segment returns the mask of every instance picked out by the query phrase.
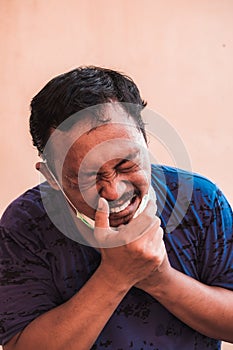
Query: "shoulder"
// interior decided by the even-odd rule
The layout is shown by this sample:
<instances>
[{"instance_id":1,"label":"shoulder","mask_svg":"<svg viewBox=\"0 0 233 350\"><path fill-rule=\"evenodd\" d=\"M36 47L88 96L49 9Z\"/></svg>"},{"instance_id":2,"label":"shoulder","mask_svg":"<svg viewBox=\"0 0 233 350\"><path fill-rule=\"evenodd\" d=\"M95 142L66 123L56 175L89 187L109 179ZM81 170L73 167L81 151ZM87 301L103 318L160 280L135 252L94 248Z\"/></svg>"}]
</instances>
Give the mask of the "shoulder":
<instances>
[{"instance_id":1,"label":"shoulder","mask_svg":"<svg viewBox=\"0 0 233 350\"><path fill-rule=\"evenodd\" d=\"M54 241L60 234L56 227L51 221L45 209L43 197L45 198L53 198L55 191L47 183L43 183L28 190L13 201L5 210L0 221L0 232L3 242L14 242L21 246L27 247L34 250L39 249L41 245L45 245L49 241ZM50 195L52 192L52 197Z\"/></svg>"},{"instance_id":2,"label":"shoulder","mask_svg":"<svg viewBox=\"0 0 233 350\"><path fill-rule=\"evenodd\" d=\"M33 221L39 222L45 214L45 212L41 195L42 191L47 192L51 191L51 187L46 183L36 186L26 191L13 201L9 205L4 212L0 221L0 226L7 229L11 229L15 227L19 227L23 223Z\"/></svg>"},{"instance_id":3,"label":"shoulder","mask_svg":"<svg viewBox=\"0 0 233 350\"><path fill-rule=\"evenodd\" d=\"M192 195L192 199L195 200L199 198L208 196L211 201L213 201L216 194L222 191L220 191L216 184L206 177L202 175L189 171L173 167L161 165L152 165L152 182L153 186L163 187L167 189L167 191L171 191L174 195L178 193L179 189L184 194L188 192Z\"/></svg>"},{"instance_id":4,"label":"shoulder","mask_svg":"<svg viewBox=\"0 0 233 350\"><path fill-rule=\"evenodd\" d=\"M195 228L200 231L204 230L217 219L222 222L227 222L229 227L231 227L232 215L232 210L228 202L218 186L204 176L191 172L167 166L152 165L152 185L156 193L158 209L158 215L160 215L164 225L169 232L179 225Z\"/></svg>"}]
</instances>

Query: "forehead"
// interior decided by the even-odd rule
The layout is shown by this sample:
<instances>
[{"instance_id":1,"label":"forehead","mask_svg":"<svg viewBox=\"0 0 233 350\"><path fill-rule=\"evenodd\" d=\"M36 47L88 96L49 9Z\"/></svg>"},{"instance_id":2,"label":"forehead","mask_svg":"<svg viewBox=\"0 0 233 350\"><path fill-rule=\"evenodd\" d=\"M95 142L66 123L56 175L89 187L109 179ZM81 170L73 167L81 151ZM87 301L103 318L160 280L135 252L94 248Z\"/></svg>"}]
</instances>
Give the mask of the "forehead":
<instances>
[{"instance_id":1,"label":"forehead","mask_svg":"<svg viewBox=\"0 0 233 350\"><path fill-rule=\"evenodd\" d=\"M106 103L101 105L95 106L90 111L85 112L82 118L79 119L70 129L68 133L69 140L72 140L73 143L82 138L82 142L88 144L90 140L94 140L98 137L104 137L104 135L99 132L103 127L108 128L108 133L109 138L117 137L117 135L123 134L123 131L133 134L134 131L137 131L137 126L135 121L131 115L124 110L122 106L119 103L113 102L111 103Z\"/></svg>"},{"instance_id":2,"label":"forehead","mask_svg":"<svg viewBox=\"0 0 233 350\"><path fill-rule=\"evenodd\" d=\"M74 143L67 154L64 164L66 169L75 172L82 169L82 171L90 170L91 171L98 171L103 165L107 163L111 166L114 166L118 159L129 159L141 156L145 148L145 144L143 136L134 124L116 123L110 123L100 126L83 135L76 141Z\"/></svg>"},{"instance_id":3,"label":"forehead","mask_svg":"<svg viewBox=\"0 0 233 350\"><path fill-rule=\"evenodd\" d=\"M144 140L141 134L134 125L123 125L119 123L109 123L109 124L101 126L87 134L81 136L72 146L67 154L65 161L70 167L80 165L81 161L84 168L91 166L97 168L110 161L123 158L130 159L132 155L139 155L142 146L145 146Z\"/></svg>"},{"instance_id":4,"label":"forehead","mask_svg":"<svg viewBox=\"0 0 233 350\"><path fill-rule=\"evenodd\" d=\"M78 120L68 131L60 131L57 128L50 138L50 146L55 159L62 166L65 162L74 160L78 161L82 158L91 150L98 148L98 155L105 152L107 150L112 152L114 149L115 157L119 153L118 157L122 157L124 148L128 153L139 143L143 143L145 147L144 139L134 120L119 104L113 103L105 104L105 105L101 112L101 117L96 121L91 114L86 114L82 120Z\"/></svg>"}]
</instances>

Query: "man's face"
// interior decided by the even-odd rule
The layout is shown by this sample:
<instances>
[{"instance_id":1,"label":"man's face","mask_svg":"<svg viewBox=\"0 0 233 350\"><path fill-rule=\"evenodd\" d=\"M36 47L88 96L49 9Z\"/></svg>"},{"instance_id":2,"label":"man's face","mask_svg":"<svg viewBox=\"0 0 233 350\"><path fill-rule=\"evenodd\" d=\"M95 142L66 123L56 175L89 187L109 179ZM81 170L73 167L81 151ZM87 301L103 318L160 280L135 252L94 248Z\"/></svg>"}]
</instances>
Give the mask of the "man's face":
<instances>
[{"instance_id":1,"label":"man's face","mask_svg":"<svg viewBox=\"0 0 233 350\"><path fill-rule=\"evenodd\" d=\"M64 159L63 164L55 163L57 173L59 174L58 167L63 168L61 174L63 189L78 211L93 219L95 218L95 214L98 203L99 195L108 201L110 209L110 217L109 215L110 226L118 226L122 224L127 224L133 217L144 195L148 192L150 181L150 163L146 144L143 135L137 128L133 119L127 115L124 111L109 104L104 111L111 118L109 122L102 124L98 124L94 129L92 122L87 118L76 123L69 132L65 132L58 141L53 146L56 159L59 159L59 154L65 143L70 142L71 146Z\"/></svg>"}]
</instances>

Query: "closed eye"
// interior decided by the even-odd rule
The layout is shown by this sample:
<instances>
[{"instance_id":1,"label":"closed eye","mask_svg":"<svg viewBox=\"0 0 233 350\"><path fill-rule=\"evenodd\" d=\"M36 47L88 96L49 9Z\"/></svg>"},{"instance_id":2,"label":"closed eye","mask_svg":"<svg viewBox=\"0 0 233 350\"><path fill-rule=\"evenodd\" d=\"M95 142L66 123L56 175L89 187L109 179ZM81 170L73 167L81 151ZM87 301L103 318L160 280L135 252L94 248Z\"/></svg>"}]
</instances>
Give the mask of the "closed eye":
<instances>
[{"instance_id":1,"label":"closed eye","mask_svg":"<svg viewBox=\"0 0 233 350\"><path fill-rule=\"evenodd\" d=\"M138 170L139 167L138 164L135 163L131 161L126 163L125 162L124 166L122 166L117 169L119 171L117 172L125 173L134 171Z\"/></svg>"}]
</instances>

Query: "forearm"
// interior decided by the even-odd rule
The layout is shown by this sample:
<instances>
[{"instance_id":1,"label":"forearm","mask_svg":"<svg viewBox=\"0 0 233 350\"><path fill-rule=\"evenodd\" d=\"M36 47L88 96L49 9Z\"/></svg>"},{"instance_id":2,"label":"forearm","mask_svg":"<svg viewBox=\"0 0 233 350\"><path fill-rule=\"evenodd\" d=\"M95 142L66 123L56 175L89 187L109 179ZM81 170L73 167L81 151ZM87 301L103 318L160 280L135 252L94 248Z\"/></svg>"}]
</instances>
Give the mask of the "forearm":
<instances>
[{"instance_id":1,"label":"forearm","mask_svg":"<svg viewBox=\"0 0 233 350\"><path fill-rule=\"evenodd\" d=\"M213 338L220 339L231 342L233 342L233 292L219 287L208 286L172 268L170 268L166 276L165 282L158 284L154 287L150 285L149 287L142 288L154 297L165 307L178 318L186 324L201 333Z\"/></svg>"},{"instance_id":2,"label":"forearm","mask_svg":"<svg viewBox=\"0 0 233 350\"><path fill-rule=\"evenodd\" d=\"M121 288L112 283L113 281L106 279L100 267L96 272L78 293L65 303L57 307L42 315L30 323L20 334L16 341L10 343L4 348L7 350L35 350L57 350L62 349L77 350L89 350L93 344L118 305L129 289L123 286Z\"/></svg>"}]
</instances>

